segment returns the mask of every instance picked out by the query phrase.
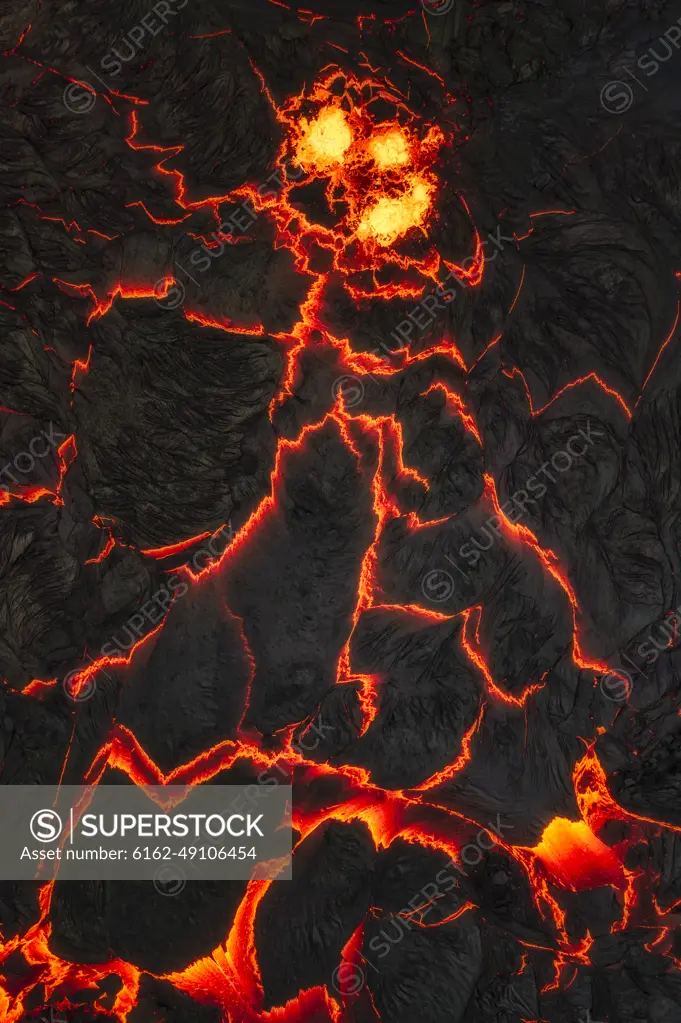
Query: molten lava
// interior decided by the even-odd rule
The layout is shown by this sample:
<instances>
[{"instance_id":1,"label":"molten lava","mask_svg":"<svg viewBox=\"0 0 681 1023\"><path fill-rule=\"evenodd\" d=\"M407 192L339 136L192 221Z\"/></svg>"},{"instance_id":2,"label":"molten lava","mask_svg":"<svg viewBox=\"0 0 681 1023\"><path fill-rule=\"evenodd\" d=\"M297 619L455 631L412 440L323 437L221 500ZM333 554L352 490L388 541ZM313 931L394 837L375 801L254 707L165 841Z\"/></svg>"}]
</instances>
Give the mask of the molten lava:
<instances>
[{"instance_id":1,"label":"molten lava","mask_svg":"<svg viewBox=\"0 0 681 1023\"><path fill-rule=\"evenodd\" d=\"M381 246L389 246L411 229L423 225L430 209L435 188L433 184L423 179L413 178L402 193L396 196L386 195L380 197L361 214L357 230L357 237L366 244L372 240Z\"/></svg>"},{"instance_id":2,"label":"molten lava","mask_svg":"<svg viewBox=\"0 0 681 1023\"><path fill-rule=\"evenodd\" d=\"M622 866L615 852L596 837L584 821L572 821L557 816L546 827L539 842L532 851L545 867L553 883L572 891L580 891L608 885L623 887L625 879Z\"/></svg>"},{"instance_id":3,"label":"molten lava","mask_svg":"<svg viewBox=\"0 0 681 1023\"><path fill-rule=\"evenodd\" d=\"M382 134L376 134L369 139L367 148L379 172L403 166L409 162L411 157L411 149L405 133L399 129L392 129Z\"/></svg>"},{"instance_id":4,"label":"molten lava","mask_svg":"<svg viewBox=\"0 0 681 1023\"><path fill-rule=\"evenodd\" d=\"M296 160L305 170L320 171L329 170L344 162L345 155L353 142L353 135L345 113L340 107L323 107L313 121L309 122L303 116L300 121L301 138L296 148Z\"/></svg>"}]
</instances>

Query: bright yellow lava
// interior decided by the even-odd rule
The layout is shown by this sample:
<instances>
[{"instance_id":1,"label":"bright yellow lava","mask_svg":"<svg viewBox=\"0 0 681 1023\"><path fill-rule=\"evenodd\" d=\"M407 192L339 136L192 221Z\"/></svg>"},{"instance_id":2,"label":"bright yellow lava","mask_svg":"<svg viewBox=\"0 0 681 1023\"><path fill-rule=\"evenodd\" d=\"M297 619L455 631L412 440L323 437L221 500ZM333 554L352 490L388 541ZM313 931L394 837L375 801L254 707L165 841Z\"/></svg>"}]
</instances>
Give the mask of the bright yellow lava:
<instances>
[{"instance_id":1,"label":"bright yellow lava","mask_svg":"<svg viewBox=\"0 0 681 1023\"><path fill-rule=\"evenodd\" d=\"M415 177L409 190L399 197L381 197L370 207L364 211L357 228L357 237L362 241L373 240L382 246L389 246L399 237L405 234L412 228L421 225L424 221L430 208L434 186L428 182Z\"/></svg>"},{"instance_id":2,"label":"bright yellow lava","mask_svg":"<svg viewBox=\"0 0 681 1023\"><path fill-rule=\"evenodd\" d=\"M581 890L586 887L596 887L608 884L619 884L623 878L622 869L615 851L604 843L593 833L585 822L556 817L548 824L533 851L549 870L556 882L571 890Z\"/></svg>"},{"instance_id":3,"label":"bright yellow lava","mask_svg":"<svg viewBox=\"0 0 681 1023\"><path fill-rule=\"evenodd\" d=\"M346 152L353 143L352 131L347 123L345 111L337 107L325 107L320 110L318 116L309 123L306 118L301 118L302 135L297 147L297 162L303 166L322 169L342 163Z\"/></svg>"},{"instance_id":4,"label":"bright yellow lava","mask_svg":"<svg viewBox=\"0 0 681 1023\"><path fill-rule=\"evenodd\" d=\"M368 149L377 167L382 170L404 165L409 161L410 153L408 142L401 131L395 130L382 135L372 137L369 141Z\"/></svg>"}]
</instances>

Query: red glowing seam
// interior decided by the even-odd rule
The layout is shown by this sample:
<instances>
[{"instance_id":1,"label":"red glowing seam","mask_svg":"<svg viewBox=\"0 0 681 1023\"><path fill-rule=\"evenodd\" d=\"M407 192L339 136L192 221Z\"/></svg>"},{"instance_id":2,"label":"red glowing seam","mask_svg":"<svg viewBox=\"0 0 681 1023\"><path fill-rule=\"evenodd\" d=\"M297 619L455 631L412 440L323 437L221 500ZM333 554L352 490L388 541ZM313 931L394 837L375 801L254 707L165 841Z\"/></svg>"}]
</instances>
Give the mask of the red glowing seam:
<instances>
[{"instance_id":1,"label":"red glowing seam","mask_svg":"<svg viewBox=\"0 0 681 1023\"><path fill-rule=\"evenodd\" d=\"M20 487L16 490L0 490L0 507L10 504L12 500L18 500L29 504L33 504L43 497L52 498L52 503L56 506L63 506L63 501L61 497L61 492L65 476L68 469L77 455L77 449L74 435L70 435L57 449L57 460L59 471L57 483L54 491L48 488L35 486Z\"/></svg>"},{"instance_id":2,"label":"red glowing seam","mask_svg":"<svg viewBox=\"0 0 681 1023\"><path fill-rule=\"evenodd\" d=\"M427 791L444 784L461 771L472 761L472 742L480 729L485 713L485 703L481 702L477 716L472 724L462 737L460 753L453 762L440 771L435 773L418 786L414 786L410 791L417 792Z\"/></svg>"},{"instance_id":3,"label":"red glowing seam","mask_svg":"<svg viewBox=\"0 0 681 1023\"><path fill-rule=\"evenodd\" d=\"M485 678L487 690L490 694L506 704L520 708L524 707L531 696L545 687L546 683L534 683L527 686L519 697L514 696L501 689L495 682L481 651L479 634L483 608L481 604L461 612L463 623L461 635L461 643L468 657L478 668ZM477 612L477 620L475 632L475 647L471 642L468 635L469 622L473 612Z\"/></svg>"},{"instance_id":4,"label":"red glowing seam","mask_svg":"<svg viewBox=\"0 0 681 1023\"><path fill-rule=\"evenodd\" d=\"M402 456L403 442L401 426L391 419L373 419L365 414L354 418L363 428L373 432L378 444L378 459L371 487L376 525L373 539L362 560L355 607L353 611L350 633L338 661L336 678L338 684L346 683L359 677L351 670L350 650L353 636L362 613L372 607L377 586L375 577L378 557L378 547L386 520L399 516L399 510L386 491L382 479L386 455L387 431L392 442L398 473L410 475L428 488L428 482L414 471L405 469ZM362 714L362 722L358 738L366 732L378 714L378 708L375 676L359 676L361 682L360 707Z\"/></svg>"},{"instance_id":5,"label":"red glowing seam","mask_svg":"<svg viewBox=\"0 0 681 1023\"><path fill-rule=\"evenodd\" d=\"M168 275L152 286L129 286L122 283L117 284L113 290L107 293L106 298L99 300L90 284L75 284L55 277L51 279L61 288L71 289L81 295L90 295L95 304L86 321L87 326L95 319L101 318L108 313L117 298L129 299L162 299L167 298L171 287L177 283L174 277Z\"/></svg>"},{"instance_id":6,"label":"red glowing seam","mask_svg":"<svg viewBox=\"0 0 681 1023\"><path fill-rule=\"evenodd\" d=\"M93 346L91 343L85 360L75 359L72 365L72 371L70 385L70 391L74 394L76 386L76 377L78 372L87 373L89 372Z\"/></svg>"},{"instance_id":7,"label":"red glowing seam","mask_svg":"<svg viewBox=\"0 0 681 1023\"><path fill-rule=\"evenodd\" d=\"M119 769L135 784L161 786L177 784L201 784L230 766L241 757L251 757L257 761L259 753L256 747L243 742L237 743L227 740L200 754L191 761L176 768L166 774L161 771L141 746L132 732L123 725L117 724L112 737L101 746L85 776L87 784L97 783L106 769ZM105 662L113 666L126 661L126 658L115 658ZM97 670L101 670L102 664L97 664ZM268 761L264 754L260 759Z\"/></svg>"},{"instance_id":8,"label":"red glowing seam","mask_svg":"<svg viewBox=\"0 0 681 1023\"><path fill-rule=\"evenodd\" d=\"M69 742L62 766L58 783L58 792L62 785L75 736L77 724L77 719L74 714L73 726Z\"/></svg>"},{"instance_id":9,"label":"red glowing seam","mask_svg":"<svg viewBox=\"0 0 681 1023\"><path fill-rule=\"evenodd\" d=\"M202 243L207 248L211 250L217 249L219 245L225 241L231 245L248 244L252 243L256 240L255 236L241 235L237 237L228 236L220 232L216 233L215 241L211 243L210 239L205 238L203 235L197 235L188 231L188 236Z\"/></svg>"},{"instance_id":10,"label":"red glowing seam","mask_svg":"<svg viewBox=\"0 0 681 1023\"><path fill-rule=\"evenodd\" d=\"M450 415L458 415L462 420L467 430L473 435L480 446L482 447L482 439L475 423L472 417L467 411L464 403L460 396L450 389L444 384L440 382L435 382L430 385L426 391L420 393L424 397L436 391L442 391L445 398L445 406Z\"/></svg>"},{"instance_id":11,"label":"red glowing seam","mask_svg":"<svg viewBox=\"0 0 681 1023\"><path fill-rule=\"evenodd\" d=\"M632 418L632 412L618 391L608 386L595 372L591 372L564 385L545 405L538 409L534 408L529 387L522 371L518 367L514 367L510 370L505 369L501 372L511 379L515 376L520 377L525 389L530 409L530 413L533 418L540 415L544 412L567 391L591 381L616 400L629 420Z\"/></svg>"},{"instance_id":12,"label":"red glowing seam","mask_svg":"<svg viewBox=\"0 0 681 1023\"><path fill-rule=\"evenodd\" d=\"M346 54L350 53L348 50L341 46L332 42L325 40L326 44Z\"/></svg>"},{"instance_id":13,"label":"red glowing seam","mask_svg":"<svg viewBox=\"0 0 681 1023\"><path fill-rule=\"evenodd\" d=\"M245 658L249 665L250 669L245 688L244 705L243 711L237 726L236 733L239 740L245 740L249 739L244 727L244 722L249 710L253 683L257 668L256 662L245 632L244 620L227 608L229 616L237 623L239 631ZM290 749L296 725L291 730L285 742L285 748Z\"/></svg>"},{"instance_id":14,"label":"red glowing seam","mask_svg":"<svg viewBox=\"0 0 681 1023\"><path fill-rule=\"evenodd\" d=\"M273 334L276 339L290 346L286 356L286 370L278 393L274 396L270 405L270 420L280 404L288 397L292 395L297 369L298 356L309 345L313 344L311 337L312 330L322 330L316 312L326 281L325 277L313 283L307 298L301 308L302 319L294 326L292 334ZM326 335L328 343L339 350L344 368L359 373L370 373L378 375L391 375L399 370L389 366L379 357L371 353L357 353L353 351L348 339L338 339L330 335ZM353 452L357 453L350 437L345 435L344 440Z\"/></svg>"},{"instance_id":15,"label":"red glowing seam","mask_svg":"<svg viewBox=\"0 0 681 1023\"><path fill-rule=\"evenodd\" d=\"M665 916L670 913L676 912L681 906L681 898L674 901L666 908L662 908L659 904L656 894L653 893L652 900L653 908L658 916Z\"/></svg>"},{"instance_id":16,"label":"red glowing seam","mask_svg":"<svg viewBox=\"0 0 681 1023\"><path fill-rule=\"evenodd\" d=\"M171 225L173 226L181 223L191 216L191 211L178 218L165 218L157 217L150 212L144 202L140 201L134 201L126 204L126 208L131 208L135 206L141 207L152 222L158 225Z\"/></svg>"},{"instance_id":17,"label":"red glowing seam","mask_svg":"<svg viewBox=\"0 0 681 1023\"><path fill-rule=\"evenodd\" d=\"M367 56L364 51L360 50L359 52L362 57L364 57L364 62L360 62L360 66L366 67L374 74L379 73L381 69L381 65L374 68L371 64Z\"/></svg>"},{"instance_id":18,"label":"red glowing seam","mask_svg":"<svg viewBox=\"0 0 681 1023\"><path fill-rule=\"evenodd\" d=\"M429 923L417 922L420 927L424 929L443 926L458 919L470 910L474 910L479 908L474 902L466 901L456 910L441 920ZM424 905L406 915L406 918L408 918L432 905L433 904L427 901Z\"/></svg>"},{"instance_id":19,"label":"red glowing seam","mask_svg":"<svg viewBox=\"0 0 681 1023\"><path fill-rule=\"evenodd\" d=\"M194 39L199 39L212 38L226 34L232 34L232 29L226 29L224 30L220 30L213 33L208 33L200 35L191 35L187 38Z\"/></svg>"},{"instance_id":20,"label":"red glowing seam","mask_svg":"<svg viewBox=\"0 0 681 1023\"><path fill-rule=\"evenodd\" d=\"M38 697L40 696L45 692L57 685L57 678L54 679L46 680L34 679L29 682L21 691L23 695L28 695ZM0 990L0 1000L2 993ZM0 505L4 502L0 501Z\"/></svg>"},{"instance_id":21,"label":"red glowing seam","mask_svg":"<svg viewBox=\"0 0 681 1023\"><path fill-rule=\"evenodd\" d=\"M278 108L266 83L263 75L253 60L249 56L248 60L252 70L260 82L262 92L266 97L271 107L277 116L277 120L279 120L278 112Z\"/></svg>"},{"instance_id":22,"label":"red glowing seam","mask_svg":"<svg viewBox=\"0 0 681 1023\"><path fill-rule=\"evenodd\" d=\"M19 38L12 48L8 51L8 55L15 54L18 48L24 40L31 29L32 25L30 22L22 32Z\"/></svg>"},{"instance_id":23,"label":"red glowing seam","mask_svg":"<svg viewBox=\"0 0 681 1023\"><path fill-rule=\"evenodd\" d=\"M328 20L328 16L324 15L316 14L310 11L305 11L301 9L298 10L299 20L306 24L313 26L316 21L323 20ZM310 17L301 17L299 16L306 13Z\"/></svg>"},{"instance_id":24,"label":"red glowing seam","mask_svg":"<svg viewBox=\"0 0 681 1023\"><path fill-rule=\"evenodd\" d=\"M443 853L457 863L462 845L461 840L449 837L446 838L436 832L431 825L424 821L416 825L400 826L396 824L394 833L390 832L380 844L385 848L396 839L418 845L423 848L436 850ZM463 823L468 823L462 815L457 814L453 811L449 812L443 807L436 808L450 817L456 817ZM432 807L434 804L421 804L421 808Z\"/></svg>"},{"instance_id":25,"label":"red glowing seam","mask_svg":"<svg viewBox=\"0 0 681 1023\"><path fill-rule=\"evenodd\" d=\"M524 869L527 875L531 890L533 901L542 919L546 920L545 903L551 913L552 921L558 935L558 944L563 950L570 947L569 939L565 928L566 915L549 889L547 877L542 871L542 863L537 858L533 850L519 847L511 847L509 851ZM527 947L531 947L528 942L521 941Z\"/></svg>"},{"instance_id":26,"label":"red glowing seam","mask_svg":"<svg viewBox=\"0 0 681 1023\"><path fill-rule=\"evenodd\" d=\"M223 320L218 320L195 311L183 310L186 319L191 323L197 323L205 327L210 327L231 333L253 336L265 336L265 330L262 324L252 326L238 325L227 319Z\"/></svg>"},{"instance_id":27,"label":"red glowing seam","mask_svg":"<svg viewBox=\"0 0 681 1023\"><path fill-rule=\"evenodd\" d=\"M156 548L148 549L142 549L141 553L146 556L156 559L162 559L186 550L199 541L207 538L212 535L211 531L205 531L195 536L176 543Z\"/></svg>"},{"instance_id":28,"label":"red glowing seam","mask_svg":"<svg viewBox=\"0 0 681 1023\"><path fill-rule=\"evenodd\" d=\"M568 216L574 214L578 211L574 210L549 210L536 212L529 215L529 218L532 219L548 215L564 215ZM514 232L513 236L516 242L519 242L527 239L534 231L534 226L531 226L528 232L524 235L518 237Z\"/></svg>"},{"instance_id":29,"label":"red glowing seam","mask_svg":"<svg viewBox=\"0 0 681 1023\"><path fill-rule=\"evenodd\" d=\"M641 393L634 407L638 407L643 395L645 388L654 372L661 357L667 346L672 339L677 327L681 307L681 303L677 301L676 315L671 329L666 339L662 345L652 366L642 386Z\"/></svg>"},{"instance_id":30,"label":"red glowing seam","mask_svg":"<svg viewBox=\"0 0 681 1023\"><path fill-rule=\"evenodd\" d=\"M657 937L644 945L645 951L651 952L659 945L663 943L673 932L674 928L670 927L662 927Z\"/></svg>"},{"instance_id":31,"label":"red glowing seam","mask_svg":"<svg viewBox=\"0 0 681 1023\"><path fill-rule=\"evenodd\" d=\"M109 97L104 93L98 93L91 84L75 79L56 69L24 55L17 55L23 60L43 69L37 81L44 73L48 71L67 81L80 86L96 97L99 96L107 102L116 116L120 116ZM148 105L149 101L140 99L134 96L118 92L110 88L107 90L116 97L128 100L134 104L139 105Z\"/></svg>"},{"instance_id":32,"label":"red glowing seam","mask_svg":"<svg viewBox=\"0 0 681 1023\"><path fill-rule=\"evenodd\" d=\"M41 275L39 272L33 272L18 285L16 287L7 289L10 291L16 292L22 289L30 283Z\"/></svg>"},{"instance_id":33,"label":"red glowing seam","mask_svg":"<svg viewBox=\"0 0 681 1023\"><path fill-rule=\"evenodd\" d=\"M183 151L184 145L165 147L137 142L136 137L141 127L135 109L131 113L131 131L125 141L133 150L142 151L148 150L152 152L165 154L159 163L155 165L155 169L159 174L170 178L175 182L177 190L175 201L181 208L190 211L215 204L229 199L229 195L209 197L198 201L185 203L186 188L184 175L179 170L169 170L164 166L165 162ZM171 222L180 223L181 219Z\"/></svg>"},{"instance_id":34,"label":"red glowing seam","mask_svg":"<svg viewBox=\"0 0 681 1023\"><path fill-rule=\"evenodd\" d=\"M521 963L519 969L513 972L510 976L519 976L523 974L528 964L529 957L527 953L521 953Z\"/></svg>"},{"instance_id":35,"label":"red glowing seam","mask_svg":"<svg viewBox=\"0 0 681 1023\"><path fill-rule=\"evenodd\" d=\"M501 340L502 334L499 334L498 336L491 340L480 355L471 366L471 372L492 348L496 346L499 342Z\"/></svg>"},{"instance_id":36,"label":"red glowing seam","mask_svg":"<svg viewBox=\"0 0 681 1023\"><path fill-rule=\"evenodd\" d=\"M637 891L636 887L636 883L638 879L644 876L642 871L631 871L624 868L623 869L626 880L626 886L624 894L622 918L612 925L610 933L614 934L625 930L631 922L632 911L636 904Z\"/></svg>"},{"instance_id":37,"label":"red glowing seam","mask_svg":"<svg viewBox=\"0 0 681 1023\"><path fill-rule=\"evenodd\" d=\"M76 221L73 220L67 223L63 218L59 217L50 216L43 213L39 205L35 203L31 203L22 198L16 201L15 205L21 204L38 211L38 218L44 221L61 223L68 234L72 227L82 234L82 230Z\"/></svg>"},{"instance_id":38,"label":"red glowing seam","mask_svg":"<svg viewBox=\"0 0 681 1023\"><path fill-rule=\"evenodd\" d=\"M98 564L104 561L112 551L115 545L115 540L112 534L110 532L105 546L101 552L94 558L86 560L83 564Z\"/></svg>"},{"instance_id":39,"label":"red glowing seam","mask_svg":"<svg viewBox=\"0 0 681 1023\"><path fill-rule=\"evenodd\" d=\"M508 315L510 315L515 307L521 292L525 276L526 269L526 265L523 263L520 280L516 294L510 307ZM500 334L497 340L502 336Z\"/></svg>"},{"instance_id":40,"label":"red glowing seam","mask_svg":"<svg viewBox=\"0 0 681 1023\"><path fill-rule=\"evenodd\" d=\"M476 241L476 245L473 264L468 268L464 268L456 264L453 264L444 259L442 260L447 268L459 278L465 280L469 287L476 287L480 285L483 279L485 262L483 243L476 228L474 228Z\"/></svg>"},{"instance_id":41,"label":"red glowing seam","mask_svg":"<svg viewBox=\"0 0 681 1023\"><path fill-rule=\"evenodd\" d=\"M403 459L404 441L402 425L398 420L388 417L385 421L385 426L392 434L392 438L394 446L394 456L397 467L397 476L406 476L423 486L427 493L430 489L429 480L420 474L416 469L406 466ZM400 513L399 510L393 503L391 509L397 517Z\"/></svg>"},{"instance_id":42,"label":"red glowing seam","mask_svg":"<svg viewBox=\"0 0 681 1023\"><path fill-rule=\"evenodd\" d=\"M554 209L556 210L549 210L536 212L529 215L531 219L540 217L548 215L572 215L576 213L576 209L566 210Z\"/></svg>"},{"instance_id":43,"label":"red glowing seam","mask_svg":"<svg viewBox=\"0 0 681 1023\"><path fill-rule=\"evenodd\" d=\"M392 19L386 18L384 23L387 25L394 26L399 24L411 17L415 16L417 13L417 9L410 9L403 15L397 18Z\"/></svg>"},{"instance_id":44,"label":"red glowing seam","mask_svg":"<svg viewBox=\"0 0 681 1023\"><path fill-rule=\"evenodd\" d=\"M438 355L443 355L454 360L464 372L468 373L467 367L463 357L458 347L454 341L443 340L443 341L428 348L420 352L413 354L403 349L401 353L404 357L404 362L406 367Z\"/></svg>"},{"instance_id":45,"label":"red glowing seam","mask_svg":"<svg viewBox=\"0 0 681 1023\"><path fill-rule=\"evenodd\" d=\"M387 75L383 75L383 81L387 88L391 90L393 94L399 94L404 100L408 101L410 97L411 83L409 80L407 84L408 90L407 94L404 94L392 81Z\"/></svg>"},{"instance_id":46,"label":"red glowing seam","mask_svg":"<svg viewBox=\"0 0 681 1023\"><path fill-rule=\"evenodd\" d=\"M419 531L419 530L436 527L450 521L456 517L456 513L442 517L438 519L421 520L415 512L409 512L406 517L407 528L409 532Z\"/></svg>"},{"instance_id":47,"label":"red glowing seam","mask_svg":"<svg viewBox=\"0 0 681 1023\"><path fill-rule=\"evenodd\" d=\"M563 966L576 962L590 967L591 963L588 954L594 940L591 936L589 931L587 930L585 935L578 945L567 950L561 950L557 956L554 965L554 978L553 982L546 984L541 990L541 994L545 994L551 991L560 989L560 983L562 970ZM571 983L576 979L573 977Z\"/></svg>"},{"instance_id":48,"label":"red glowing seam","mask_svg":"<svg viewBox=\"0 0 681 1023\"><path fill-rule=\"evenodd\" d=\"M103 655L76 673L71 674L70 691L75 699L90 680L95 677L98 672L108 667L125 667L130 665L137 650L152 640L163 627L163 621L157 626L133 645L127 655L121 656L113 656ZM22 691L24 694L33 695L39 691L39 687L45 684L33 679Z\"/></svg>"},{"instance_id":49,"label":"red glowing seam","mask_svg":"<svg viewBox=\"0 0 681 1023\"><path fill-rule=\"evenodd\" d=\"M319 422L306 425L295 440L281 439L276 450L275 463L271 474L270 492L259 504L243 526L237 531L231 544L226 548L221 557L195 574L189 566L183 565L177 570L188 575L191 580L195 582L209 574L219 570L226 560L238 556L238 553L247 540L258 528L268 514L276 508L276 494L283 470L283 463L286 455L293 450L301 450L309 435L325 428L327 424L334 422L338 428L342 438L348 440L347 425L337 413L329 413Z\"/></svg>"},{"instance_id":50,"label":"red glowing seam","mask_svg":"<svg viewBox=\"0 0 681 1023\"><path fill-rule=\"evenodd\" d=\"M120 234L116 234L112 236L109 236L104 233L94 229L87 229L87 233L90 233L96 236L108 241L112 241L121 236Z\"/></svg>"},{"instance_id":51,"label":"red glowing seam","mask_svg":"<svg viewBox=\"0 0 681 1023\"><path fill-rule=\"evenodd\" d=\"M439 82L443 89L445 88L444 78L431 69L409 57L401 50L396 51L397 56L401 57L406 63L415 67L421 70L429 76L434 78Z\"/></svg>"},{"instance_id":52,"label":"red glowing seam","mask_svg":"<svg viewBox=\"0 0 681 1023\"><path fill-rule=\"evenodd\" d=\"M427 49L430 49L431 39L427 18L426 17L425 8L422 7L421 14L427 38Z\"/></svg>"},{"instance_id":53,"label":"red glowing seam","mask_svg":"<svg viewBox=\"0 0 681 1023\"><path fill-rule=\"evenodd\" d=\"M414 604L405 605L399 604L394 605L386 604L372 604L372 610L376 612L380 612L396 614L402 614L419 618L424 618L434 623L440 624L445 622L454 620L458 615L447 614L422 607L422 606Z\"/></svg>"},{"instance_id":54,"label":"red glowing seam","mask_svg":"<svg viewBox=\"0 0 681 1023\"><path fill-rule=\"evenodd\" d=\"M363 33L363 23L366 21L376 21L376 14L369 14L367 15L361 15L357 16L357 22L360 34L361 37Z\"/></svg>"},{"instance_id":55,"label":"red glowing seam","mask_svg":"<svg viewBox=\"0 0 681 1023\"><path fill-rule=\"evenodd\" d=\"M33 504L43 497L55 498L53 504L62 504L61 500L55 497L55 492L43 487L34 487L28 486L23 488L21 487L16 490L4 490L0 491L0 506L4 506L10 504L12 500L18 500L29 504Z\"/></svg>"},{"instance_id":56,"label":"red glowing seam","mask_svg":"<svg viewBox=\"0 0 681 1023\"><path fill-rule=\"evenodd\" d=\"M391 282L386 284L380 284L374 277L373 288L366 288L347 282L344 288L354 301L369 300L380 297L387 301L396 298L408 298L419 299L423 297L426 284L410 285L402 283Z\"/></svg>"}]
</instances>

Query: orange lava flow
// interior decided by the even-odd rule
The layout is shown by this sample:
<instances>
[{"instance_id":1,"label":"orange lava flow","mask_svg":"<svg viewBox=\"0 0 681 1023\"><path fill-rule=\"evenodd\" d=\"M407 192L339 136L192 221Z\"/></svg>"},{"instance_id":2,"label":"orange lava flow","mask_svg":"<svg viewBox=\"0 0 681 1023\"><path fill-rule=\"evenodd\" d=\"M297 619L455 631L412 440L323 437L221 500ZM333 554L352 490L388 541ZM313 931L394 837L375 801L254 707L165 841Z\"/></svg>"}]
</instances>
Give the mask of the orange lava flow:
<instances>
[{"instance_id":1,"label":"orange lava flow","mask_svg":"<svg viewBox=\"0 0 681 1023\"><path fill-rule=\"evenodd\" d=\"M577 891L609 885L624 886L623 868L615 852L598 839L584 821L571 821L557 816L546 827L539 842L532 850L535 856L542 862L553 882L568 890Z\"/></svg>"}]
</instances>

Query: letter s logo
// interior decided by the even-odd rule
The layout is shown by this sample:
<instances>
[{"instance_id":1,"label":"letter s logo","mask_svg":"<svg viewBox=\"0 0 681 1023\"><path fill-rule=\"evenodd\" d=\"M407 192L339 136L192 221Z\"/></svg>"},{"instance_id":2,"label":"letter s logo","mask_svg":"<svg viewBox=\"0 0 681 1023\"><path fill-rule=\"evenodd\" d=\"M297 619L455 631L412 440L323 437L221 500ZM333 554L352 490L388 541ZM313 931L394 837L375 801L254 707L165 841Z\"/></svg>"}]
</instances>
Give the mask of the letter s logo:
<instances>
[{"instance_id":1,"label":"letter s logo","mask_svg":"<svg viewBox=\"0 0 681 1023\"><path fill-rule=\"evenodd\" d=\"M659 68L659 63L655 60L651 60L646 52L637 62L637 64L640 69L646 71L647 76L650 77L654 75ZM647 69L652 68L652 71Z\"/></svg>"},{"instance_id":2,"label":"letter s logo","mask_svg":"<svg viewBox=\"0 0 681 1023\"><path fill-rule=\"evenodd\" d=\"M372 951L378 952L378 957L383 958L390 950L390 944L385 942L381 942L379 936L375 936L368 944ZM382 950L379 953L379 948Z\"/></svg>"},{"instance_id":3,"label":"letter s logo","mask_svg":"<svg viewBox=\"0 0 681 1023\"><path fill-rule=\"evenodd\" d=\"M56 811L49 809L43 809L34 813L30 821L30 831L34 839L42 843L52 842L57 839L61 833L63 825L60 816Z\"/></svg>"}]
</instances>

